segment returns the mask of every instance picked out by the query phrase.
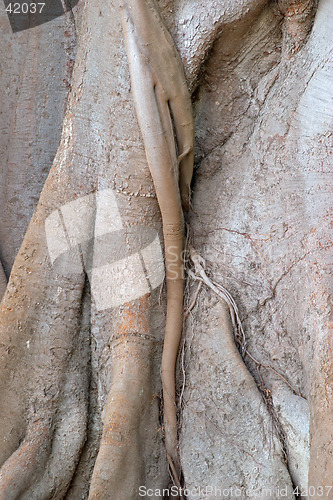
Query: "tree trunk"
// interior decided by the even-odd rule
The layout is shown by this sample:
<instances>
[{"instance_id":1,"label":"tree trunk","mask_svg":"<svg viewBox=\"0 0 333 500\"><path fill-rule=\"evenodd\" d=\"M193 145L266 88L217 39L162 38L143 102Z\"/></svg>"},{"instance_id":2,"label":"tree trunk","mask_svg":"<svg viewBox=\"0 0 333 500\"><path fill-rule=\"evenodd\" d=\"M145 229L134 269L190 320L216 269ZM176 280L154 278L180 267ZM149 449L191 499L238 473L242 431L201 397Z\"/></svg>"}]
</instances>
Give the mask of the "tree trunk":
<instances>
[{"instance_id":1,"label":"tree trunk","mask_svg":"<svg viewBox=\"0 0 333 500\"><path fill-rule=\"evenodd\" d=\"M0 259L8 276L34 210L59 145L63 118L75 59L76 32L74 17L70 11L64 16L36 28L18 33L12 34L5 10L1 8L0 17L0 38L3 49L0 58L1 108L0 117L1 133L0 144L1 164L0 179L1 209L3 217L0 229Z\"/></svg>"},{"instance_id":2,"label":"tree trunk","mask_svg":"<svg viewBox=\"0 0 333 500\"><path fill-rule=\"evenodd\" d=\"M153 489L151 498L161 498L163 489L171 486L165 449L160 373L167 307L174 299L170 278L165 291L163 254L169 262L165 211L153 168L160 160L161 150L152 152L155 128L149 131L153 100L140 101L143 81L131 82L118 1L87 0L61 18L19 34L4 34L1 77L3 100L1 152L3 160L1 174L3 221L0 232L0 297L5 290L0 313L0 382L1 386L0 499L136 499ZM267 2L263 0L204 2L159 0L161 15L178 48L192 98L195 121L195 167L191 208L186 218L187 242L183 340L177 373L178 450L186 498L229 498L295 498L297 491L329 498L332 473L332 360L330 347L331 286L329 260L329 150L332 120L330 9L329 0ZM162 66L153 64L165 48L162 42L153 56L147 43L147 67L159 73ZM178 106L170 115L176 126ZM162 171L170 167L163 156ZM173 389L167 385L165 402ZM172 132L168 144L175 145Z\"/></svg>"}]
</instances>

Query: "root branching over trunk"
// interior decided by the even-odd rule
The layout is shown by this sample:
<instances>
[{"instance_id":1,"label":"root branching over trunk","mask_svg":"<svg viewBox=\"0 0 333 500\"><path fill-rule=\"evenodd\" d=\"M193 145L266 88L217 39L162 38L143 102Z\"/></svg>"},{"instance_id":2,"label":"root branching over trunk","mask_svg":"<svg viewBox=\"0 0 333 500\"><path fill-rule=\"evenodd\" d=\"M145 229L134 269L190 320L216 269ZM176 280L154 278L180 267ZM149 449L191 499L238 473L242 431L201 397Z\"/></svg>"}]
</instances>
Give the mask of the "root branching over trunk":
<instances>
[{"instance_id":1,"label":"root branching over trunk","mask_svg":"<svg viewBox=\"0 0 333 500\"><path fill-rule=\"evenodd\" d=\"M171 37L164 25L160 14L154 1L150 0L129 1L120 0L123 27L130 69L132 86L137 115L144 142L147 159L154 183L162 216L165 250L167 293L167 315L161 373L163 390L164 408L165 441L168 460L174 481L179 487L180 483L180 466L177 448L177 425L175 395L175 368L182 328L184 275L183 267L184 229L183 208L187 209L189 204L190 184L193 168L193 150L194 134L191 102L184 75L182 64Z\"/></svg>"}]
</instances>

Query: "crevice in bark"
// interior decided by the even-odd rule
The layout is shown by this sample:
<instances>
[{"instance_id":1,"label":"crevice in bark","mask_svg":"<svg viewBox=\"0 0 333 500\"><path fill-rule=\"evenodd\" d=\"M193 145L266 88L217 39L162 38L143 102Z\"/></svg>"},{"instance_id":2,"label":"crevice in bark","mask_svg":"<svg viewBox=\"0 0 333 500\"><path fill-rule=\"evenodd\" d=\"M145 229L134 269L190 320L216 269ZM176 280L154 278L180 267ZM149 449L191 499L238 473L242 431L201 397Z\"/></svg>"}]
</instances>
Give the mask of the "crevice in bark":
<instances>
[{"instance_id":1,"label":"crevice in bark","mask_svg":"<svg viewBox=\"0 0 333 500\"><path fill-rule=\"evenodd\" d=\"M68 56L67 67L67 78L66 85L70 93L72 86L72 77L74 66L76 53L77 39L77 30L75 17L72 8L71 4L71 0L62 0L64 4L64 8L66 19L66 24L65 37L66 43L65 50Z\"/></svg>"},{"instance_id":2,"label":"crevice in bark","mask_svg":"<svg viewBox=\"0 0 333 500\"><path fill-rule=\"evenodd\" d=\"M77 29L75 17L73 12L72 1L70 0L62 0L65 6L65 9L64 9L66 13L69 12L70 19L72 24L75 37L75 41L77 38Z\"/></svg>"},{"instance_id":3,"label":"crevice in bark","mask_svg":"<svg viewBox=\"0 0 333 500\"><path fill-rule=\"evenodd\" d=\"M272 420L272 424L274 428L281 445L281 449L283 456L285 465L289 475L292 486L294 492L297 487L301 487L294 482L293 475L290 469L289 464L289 456L287 440L287 436L273 403L271 391L265 384L258 369L260 380L259 384L254 376L254 379L261 394L264 402L270 415ZM247 365L246 361L243 359L244 363L247 367L250 372L251 367ZM299 495L295 495L295 498L299 498Z\"/></svg>"},{"instance_id":4,"label":"crevice in bark","mask_svg":"<svg viewBox=\"0 0 333 500\"><path fill-rule=\"evenodd\" d=\"M0 258L0 303L7 286L7 277L3 268L2 263Z\"/></svg>"},{"instance_id":5,"label":"crevice in bark","mask_svg":"<svg viewBox=\"0 0 333 500\"><path fill-rule=\"evenodd\" d=\"M284 17L283 30L283 57L289 59L299 51L306 42L311 32L318 4L318 0L277 0L278 7Z\"/></svg>"}]
</instances>

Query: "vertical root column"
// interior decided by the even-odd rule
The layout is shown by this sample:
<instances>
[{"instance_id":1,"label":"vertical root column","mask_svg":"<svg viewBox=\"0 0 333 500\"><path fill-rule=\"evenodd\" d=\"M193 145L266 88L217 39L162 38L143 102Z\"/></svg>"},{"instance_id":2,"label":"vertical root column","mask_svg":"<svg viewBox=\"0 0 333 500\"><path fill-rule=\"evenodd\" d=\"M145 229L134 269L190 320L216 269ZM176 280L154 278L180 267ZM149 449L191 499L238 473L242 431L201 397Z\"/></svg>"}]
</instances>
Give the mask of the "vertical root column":
<instances>
[{"instance_id":1,"label":"vertical root column","mask_svg":"<svg viewBox=\"0 0 333 500\"><path fill-rule=\"evenodd\" d=\"M183 267L184 229L183 207L188 207L189 203L190 184L193 168L194 131L191 101L185 79L182 62L171 37L166 29L155 2L148 0L120 0L122 23L128 57L134 101L138 120L143 139L147 160L154 184L162 217L165 248L166 280L167 284L167 314L161 372L164 404L165 440L167 456L175 483L179 486L181 470L178 451L177 428L177 417L175 395L175 369L182 329L183 307Z\"/></svg>"},{"instance_id":2,"label":"vertical root column","mask_svg":"<svg viewBox=\"0 0 333 500\"><path fill-rule=\"evenodd\" d=\"M112 366L112 383L106 405L101 442L92 478L89 495L89 499L106 499L115 498L119 500L136 500L139 495L139 487L146 485L145 470L145 456L153 451L152 434L156 432L157 416L152 396L152 360L155 349L155 341L149 337L149 294L125 305L122 315L122 319L116 333ZM156 417L155 426L153 421Z\"/></svg>"},{"instance_id":3,"label":"vertical root column","mask_svg":"<svg viewBox=\"0 0 333 500\"><path fill-rule=\"evenodd\" d=\"M176 485L180 488L181 471L181 467L178 449L178 433L175 371L180 341L182 332L183 314L184 276L184 265L183 261L184 243L184 225L181 213L180 215L181 219L178 224L171 224L163 223L165 230L164 234L165 244L165 259L167 291L167 313L161 371L163 393L164 409L164 418L165 442L167 457L173 479Z\"/></svg>"}]
</instances>

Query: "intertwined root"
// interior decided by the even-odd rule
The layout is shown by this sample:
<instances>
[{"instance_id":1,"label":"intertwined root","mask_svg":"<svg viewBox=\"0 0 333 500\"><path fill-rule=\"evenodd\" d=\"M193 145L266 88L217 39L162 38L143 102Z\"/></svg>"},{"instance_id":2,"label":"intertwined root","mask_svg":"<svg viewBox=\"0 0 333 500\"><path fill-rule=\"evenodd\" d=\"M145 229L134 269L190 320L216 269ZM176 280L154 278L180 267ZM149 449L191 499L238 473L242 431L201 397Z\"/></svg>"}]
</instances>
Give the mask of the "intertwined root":
<instances>
[{"instance_id":1,"label":"intertwined root","mask_svg":"<svg viewBox=\"0 0 333 500\"><path fill-rule=\"evenodd\" d=\"M122 23L125 39L136 111L144 143L148 163L155 187L163 222L167 291L167 315L161 373L162 379L164 406L165 440L167 455L174 480L179 485L180 467L177 445L177 424L175 394L175 368L182 328L184 273L183 269L184 231L183 209L189 206L190 185L193 169L193 156L194 130L190 97L185 80L182 63L170 35L166 29L154 0L120 0Z\"/></svg>"}]
</instances>

